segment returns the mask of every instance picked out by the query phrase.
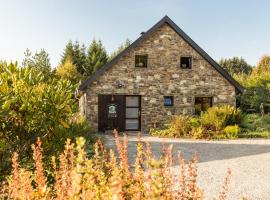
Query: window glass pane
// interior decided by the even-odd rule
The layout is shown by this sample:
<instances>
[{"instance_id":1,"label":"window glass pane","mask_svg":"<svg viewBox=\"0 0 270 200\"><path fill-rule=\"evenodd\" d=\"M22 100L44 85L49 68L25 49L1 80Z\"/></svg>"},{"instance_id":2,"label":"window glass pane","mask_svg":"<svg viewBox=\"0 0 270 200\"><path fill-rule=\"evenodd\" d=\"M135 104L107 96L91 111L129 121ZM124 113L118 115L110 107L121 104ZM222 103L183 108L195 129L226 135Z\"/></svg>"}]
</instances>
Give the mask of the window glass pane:
<instances>
[{"instance_id":1,"label":"window glass pane","mask_svg":"<svg viewBox=\"0 0 270 200\"><path fill-rule=\"evenodd\" d=\"M190 57L181 57L180 62L181 62L180 66L181 64L181 68L186 69L191 69L192 67L192 58Z\"/></svg>"},{"instance_id":2,"label":"window glass pane","mask_svg":"<svg viewBox=\"0 0 270 200\"><path fill-rule=\"evenodd\" d=\"M147 55L135 55L135 67L147 67Z\"/></svg>"},{"instance_id":3,"label":"window glass pane","mask_svg":"<svg viewBox=\"0 0 270 200\"><path fill-rule=\"evenodd\" d=\"M126 119L125 125L126 123L126 129L133 130L134 130L138 129L139 125L139 121L136 119Z\"/></svg>"},{"instance_id":4,"label":"window glass pane","mask_svg":"<svg viewBox=\"0 0 270 200\"><path fill-rule=\"evenodd\" d=\"M138 116L139 108L126 108L126 118L138 118Z\"/></svg>"},{"instance_id":5,"label":"window glass pane","mask_svg":"<svg viewBox=\"0 0 270 200\"><path fill-rule=\"evenodd\" d=\"M165 96L164 99L164 105L167 106L172 106L173 104L173 97L171 96Z\"/></svg>"},{"instance_id":6,"label":"window glass pane","mask_svg":"<svg viewBox=\"0 0 270 200\"><path fill-rule=\"evenodd\" d=\"M139 97L137 96L127 96L126 99L126 106L129 107L139 107Z\"/></svg>"}]
</instances>

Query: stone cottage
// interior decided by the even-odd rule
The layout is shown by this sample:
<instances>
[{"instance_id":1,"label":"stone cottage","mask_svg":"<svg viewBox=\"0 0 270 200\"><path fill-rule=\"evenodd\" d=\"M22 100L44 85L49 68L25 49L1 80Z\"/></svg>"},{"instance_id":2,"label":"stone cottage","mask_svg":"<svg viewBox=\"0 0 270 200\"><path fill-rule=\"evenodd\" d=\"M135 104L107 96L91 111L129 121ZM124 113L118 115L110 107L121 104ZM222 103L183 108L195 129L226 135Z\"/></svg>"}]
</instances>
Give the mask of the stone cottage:
<instances>
[{"instance_id":1,"label":"stone cottage","mask_svg":"<svg viewBox=\"0 0 270 200\"><path fill-rule=\"evenodd\" d=\"M156 127L160 126L173 115L186 114L195 114L205 110L209 107L215 105L226 104L236 106L236 94L243 92L243 87L236 81L167 16L166 16L146 32L141 33L140 37L128 47L84 82L80 85L76 93L79 99L80 111L93 126L96 131L101 131L110 130L115 128L121 131L147 131L152 127Z\"/></svg>"}]
</instances>

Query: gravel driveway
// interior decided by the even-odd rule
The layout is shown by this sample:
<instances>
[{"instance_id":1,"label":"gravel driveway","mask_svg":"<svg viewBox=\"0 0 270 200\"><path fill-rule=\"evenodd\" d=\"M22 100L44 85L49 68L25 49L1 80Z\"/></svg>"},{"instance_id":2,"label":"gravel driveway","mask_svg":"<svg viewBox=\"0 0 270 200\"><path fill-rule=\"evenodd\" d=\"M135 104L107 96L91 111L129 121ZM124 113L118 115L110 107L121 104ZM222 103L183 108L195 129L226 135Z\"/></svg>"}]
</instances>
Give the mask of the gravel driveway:
<instances>
[{"instance_id":1,"label":"gravel driveway","mask_svg":"<svg viewBox=\"0 0 270 200\"><path fill-rule=\"evenodd\" d=\"M168 146L173 143L175 156L179 150L184 154L185 159L189 159L194 152L198 152L199 156L198 170L199 174L198 178L199 184L204 190L206 199L210 199L213 197L218 197L218 193L223 184L223 182L228 166L232 171L232 178L230 184L230 190L228 199L232 200L241 199L244 195L247 199L266 200L270 199L270 140L264 139L252 139L230 140L214 141L178 139L160 138L144 135L142 137L143 141L148 141L151 145L153 154L159 156L161 152L162 143ZM128 149L129 155L129 159L132 163L136 150L137 136L129 135L128 137L129 145ZM115 149L114 137L111 135L103 135L103 137L107 147ZM177 165L173 167L177 174Z\"/></svg>"}]
</instances>

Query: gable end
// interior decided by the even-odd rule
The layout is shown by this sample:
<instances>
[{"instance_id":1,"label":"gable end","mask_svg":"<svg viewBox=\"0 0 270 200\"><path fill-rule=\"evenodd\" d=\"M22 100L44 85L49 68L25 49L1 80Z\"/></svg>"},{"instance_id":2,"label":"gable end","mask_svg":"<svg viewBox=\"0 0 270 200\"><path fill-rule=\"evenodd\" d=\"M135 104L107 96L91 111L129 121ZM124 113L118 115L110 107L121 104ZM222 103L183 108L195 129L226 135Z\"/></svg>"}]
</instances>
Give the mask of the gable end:
<instances>
[{"instance_id":1,"label":"gable end","mask_svg":"<svg viewBox=\"0 0 270 200\"><path fill-rule=\"evenodd\" d=\"M102 67L94 74L90 76L79 86L78 90L80 91L84 91L87 87L89 85L110 68L123 56L128 52L135 47L142 41L151 34L156 31L159 27L165 23L166 23L181 37L194 49L207 61L230 83L235 87L238 92L242 93L244 89L234 78L215 61L200 47L181 29L167 16L165 16L157 23L146 32L140 36L140 37L124 50L115 57L109 62Z\"/></svg>"}]
</instances>

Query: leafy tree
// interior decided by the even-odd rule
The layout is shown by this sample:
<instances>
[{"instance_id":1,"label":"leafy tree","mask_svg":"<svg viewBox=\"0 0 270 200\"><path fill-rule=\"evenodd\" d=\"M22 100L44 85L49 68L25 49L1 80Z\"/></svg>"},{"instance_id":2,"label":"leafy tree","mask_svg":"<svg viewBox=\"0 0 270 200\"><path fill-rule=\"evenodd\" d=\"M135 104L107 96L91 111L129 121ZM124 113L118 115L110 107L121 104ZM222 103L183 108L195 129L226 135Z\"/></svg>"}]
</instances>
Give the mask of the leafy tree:
<instances>
[{"instance_id":1,"label":"leafy tree","mask_svg":"<svg viewBox=\"0 0 270 200\"><path fill-rule=\"evenodd\" d=\"M85 70L85 75L90 75L94 73L101 67L105 64L106 64L108 60L108 56L106 51L100 40L96 42L95 38L90 45L87 51L86 65Z\"/></svg>"},{"instance_id":2,"label":"leafy tree","mask_svg":"<svg viewBox=\"0 0 270 200\"><path fill-rule=\"evenodd\" d=\"M33 68L41 72L46 76L50 74L51 70L51 67L49 55L44 49L42 49L39 51L38 51L33 55L31 54L33 54L28 48L25 53L25 58L24 58L22 63L24 67L28 67Z\"/></svg>"},{"instance_id":3,"label":"leafy tree","mask_svg":"<svg viewBox=\"0 0 270 200\"><path fill-rule=\"evenodd\" d=\"M111 54L110 59L111 60L112 59L120 53L129 46L130 46L131 42L131 40L127 39L126 40L126 41L118 47L118 49Z\"/></svg>"},{"instance_id":4,"label":"leafy tree","mask_svg":"<svg viewBox=\"0 0 270 200\"><path fill-rule=\"evenodd\" d=\"M69 80L73 83L77 83L81 80L82 76L77 70L75 66L72 62L72 61L68 56L64 63L58 66L56 70L56 75L61 78Z\"/></svg>"},{"instance_id":5,"label":"leafy tree","mask_svg":"<svg viewBox=\"0 0 270 200\"><path fill-rule=\"evenodd\" d=\"M219 63L221 67L222 67L230 73L231 75L240 73L249 74L250 74L252 70L252 66L247 63L243 58L233 57L234 58L225 59L221 59Z\"/></svg>"},{"instance_id":6,"label":"leafy tree","mask_svg":"<svg viewBox=\"0 0 270 200\"><path fill-rule=\"evenodd\" d=\"M251 75L239 74L234 76L235 79L244 86L245 89L243 94L239 97L240 101L240 105L242 110L248 112L254 111L259 112L260 108L259 108L261 103L263 103L267 112L269 112L270 110L270 73L265 72L267 73L261 74L254 74L252 73Z\"/></svg>"},{"instance_id":7,"label":"leafy tree","mask_svg":"<svg viewBox=\"0 0 270 200\"><path fill-rule=\"evenodd\" d=\"M255 69L254 68L254 73L257 74L261 74L266 72L270 72L270 56L265 55L265 56L262 57L259 61Z\"/></svg>"},{"instance_id":8,"label":"leafy tree","mask_svg":"<svg viewBox=\"0 0 270 200\"><path fill-rule=\"evenodd\" d=\"M77 41L74 43L71 42L73 41L69 41L66 46L63 53L61 61L61 65L62 65L67 61L65 60L70 59L75 66L77 70L80 74L84 74L85 72L86 58L86 54L85 52L86 50L84 45L80 45L78 41Z\"/></svg>"}]
</instances>

